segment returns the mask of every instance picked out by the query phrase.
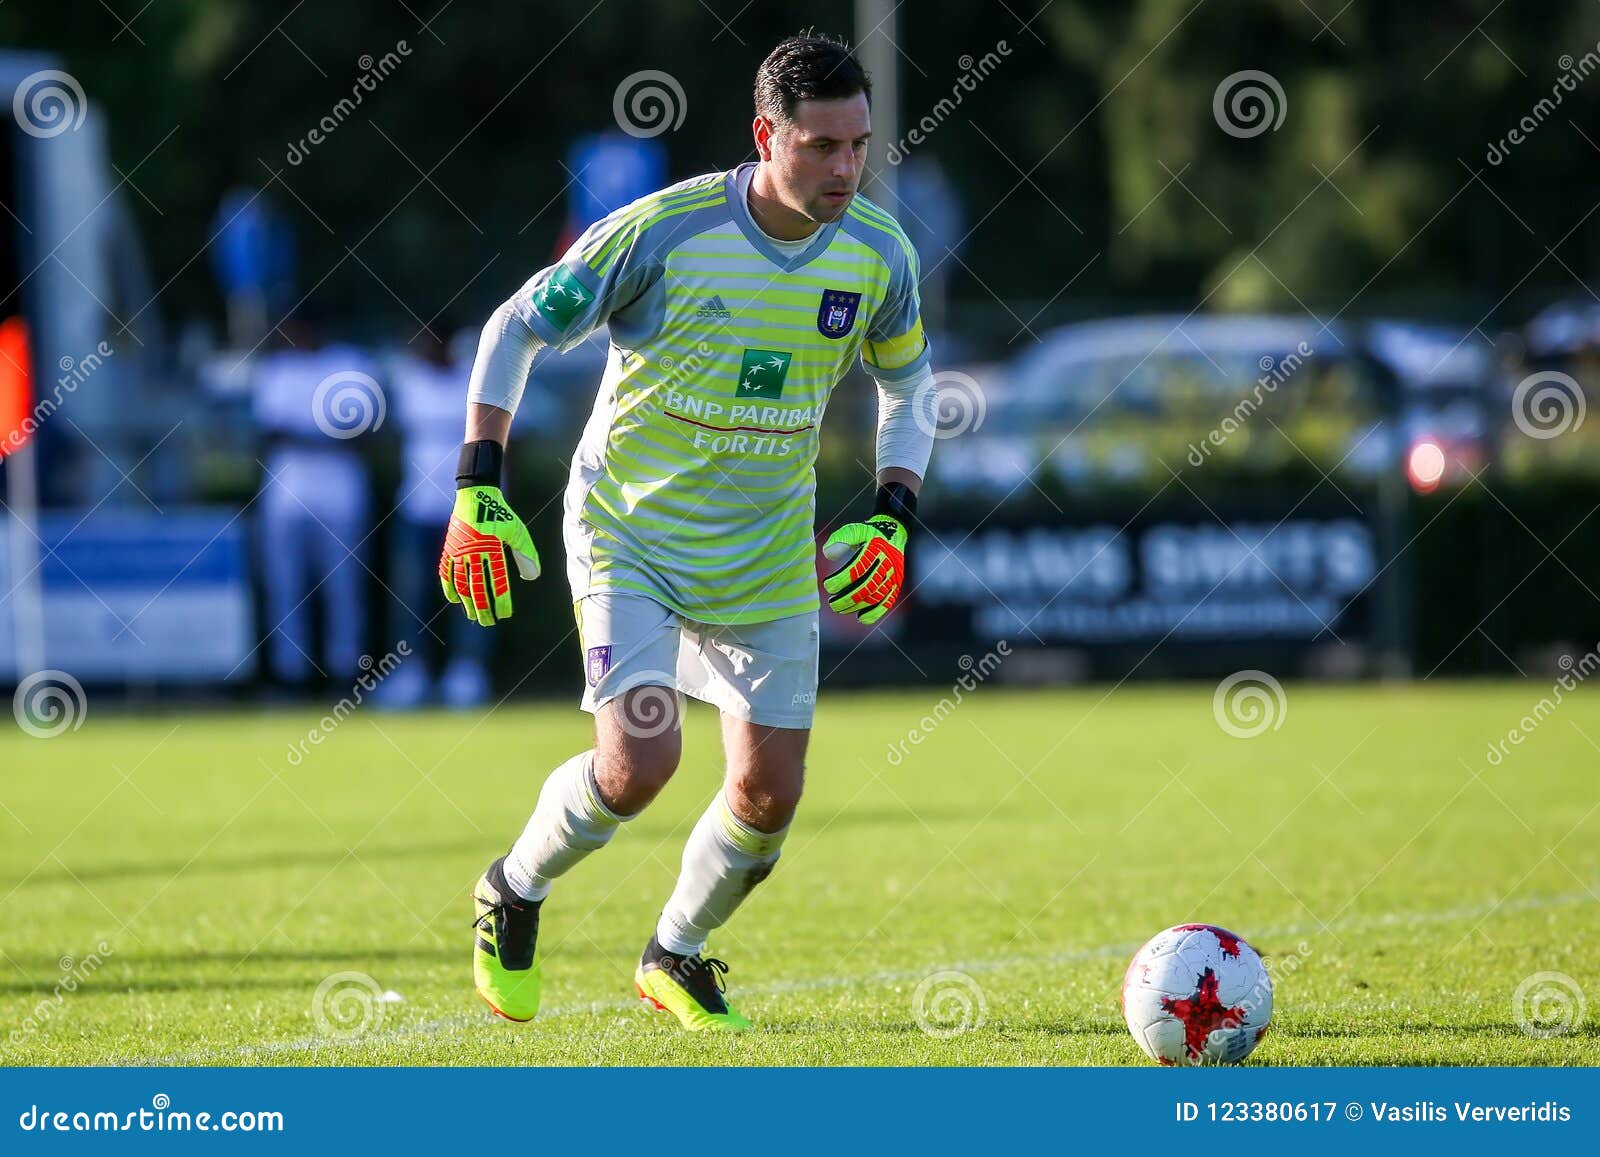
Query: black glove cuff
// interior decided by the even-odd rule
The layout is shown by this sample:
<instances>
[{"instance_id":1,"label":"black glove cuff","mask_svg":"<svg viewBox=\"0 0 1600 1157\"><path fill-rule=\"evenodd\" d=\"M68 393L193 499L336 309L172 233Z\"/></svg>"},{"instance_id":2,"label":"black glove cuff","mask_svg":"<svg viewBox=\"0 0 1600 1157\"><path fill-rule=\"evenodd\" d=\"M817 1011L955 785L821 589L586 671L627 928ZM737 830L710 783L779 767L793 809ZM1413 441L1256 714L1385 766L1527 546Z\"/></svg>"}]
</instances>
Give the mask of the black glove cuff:
<instances>
[{"instance_id":1,"label":"black glove cuff","mask_svg":"<svg viewBox=\"0 0 1600 1157\"><path fill-rule=\"evenodd\" d=\"M475 486L500 486L504 461L504 447L490 439L464 443L458 461L456 479L457 489Z\"/></svg>"},{"instance_id":2,"label":"black glove cuff","mask_svg":"<svg viewBox=\"0 0 1600 1157\"><path fill-rule=\"evenodd\" d=\"M885 514L897 520L909 533L914 525L917 498L915 493L904 483L889 483L878 488L873 513L875 515Z\"/></svg>"}]
</instances>

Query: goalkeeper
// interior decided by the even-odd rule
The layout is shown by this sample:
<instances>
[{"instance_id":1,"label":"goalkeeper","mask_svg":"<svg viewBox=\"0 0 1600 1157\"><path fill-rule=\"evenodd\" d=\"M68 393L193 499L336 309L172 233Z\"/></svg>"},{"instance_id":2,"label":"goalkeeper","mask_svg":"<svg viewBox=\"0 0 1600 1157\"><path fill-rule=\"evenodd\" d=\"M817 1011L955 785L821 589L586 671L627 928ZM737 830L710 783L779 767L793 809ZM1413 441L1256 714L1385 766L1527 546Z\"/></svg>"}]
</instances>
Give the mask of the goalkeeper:
<instances>
[{"instance_id":1,"label":"goalkeeper","mask_svg":"<svg viewBox=\"0 0 1600 1157\"><path fill-rule=\"evenodd\" d=\"M823 552L837 568L823 582L832 609L874 624L897 603L905 582L904 555L933 439L927 422L915 420L914 399L928 402L929 354L919 315L917 255L890 214L857 195L870 127L870 80L843 43L805 34L780 43L756 73L754 135L759 161L685 181L634 202L592 226L557 264L536 274L485 324L471 380L456 503L439 568L446 596L487 627L513 613L507 550L523 580L541 573L530 535L499 488L509 427L536 351L566 351L604 324L612 342L606 369L571 466L564 507L565 560L584 654L584 708L595 715L595 744L549 773L525 830L475 885L474 981L478 994L505 1018L530 1021L539 1009L541 968L537 944L543 906L556 880L609 840L657 796L680 764L682 693L719 708L726 765L722 788L689 836L677 882L642 953L634 979L640 996L693 1030L739 1031L750 1024L725 997L727 964L705 954L707 939L774 868L798 804L818 676L818 602L814 553L814 469L820 424L832 389L859 357L878 385L877 491L872 510L828 539Z\"/></svg>"}]
</instances>

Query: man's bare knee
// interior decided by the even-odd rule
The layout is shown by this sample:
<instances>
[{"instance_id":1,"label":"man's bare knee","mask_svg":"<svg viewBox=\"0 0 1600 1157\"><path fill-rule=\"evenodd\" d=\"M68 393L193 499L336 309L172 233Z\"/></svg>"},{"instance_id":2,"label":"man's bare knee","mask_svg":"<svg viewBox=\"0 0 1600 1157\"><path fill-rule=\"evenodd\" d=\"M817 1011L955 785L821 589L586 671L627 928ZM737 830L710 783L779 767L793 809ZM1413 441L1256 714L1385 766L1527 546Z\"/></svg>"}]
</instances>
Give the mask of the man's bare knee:
<instances>
[{"instance_id":1,"label":"man's bare knee","mask_svg":"<svg viewBox=\"0 0 1600 1157\"><path fill-rule=\"evenodd\" d=\"M595 777L605 804L619 815L633 815L651 803L675 773L681 758L682 742L675 691L655 686L632 690L602 707L596 718Z\"/></svg>"},{"instance_id":2,"label":"man's bare knee","mask_svg":"<svg viewBox=\"0 0 1600 1157\"><path fill-rule=\"evenodd\" d=\"M787 826L795 815L803 790L803 765L780 767L769 765L741 769L730 775L725 787L729 805L737 817L761 831L776 832Z\"/></svg>"},{"instance_id":3,"label":"man's bare knee","mask_svg":"<svg viewBox=\"0 0 1600 1157\"><path fill-rule=\"evenodd\" d=\"M742 721L725 714L723 718L723 736L728 765L724 789L729 805L736 817L760 831L776 832L787 826L794 816L802 793L805 755L809 736L808 730L779 728Z\"/></svg>"}]
</instances>

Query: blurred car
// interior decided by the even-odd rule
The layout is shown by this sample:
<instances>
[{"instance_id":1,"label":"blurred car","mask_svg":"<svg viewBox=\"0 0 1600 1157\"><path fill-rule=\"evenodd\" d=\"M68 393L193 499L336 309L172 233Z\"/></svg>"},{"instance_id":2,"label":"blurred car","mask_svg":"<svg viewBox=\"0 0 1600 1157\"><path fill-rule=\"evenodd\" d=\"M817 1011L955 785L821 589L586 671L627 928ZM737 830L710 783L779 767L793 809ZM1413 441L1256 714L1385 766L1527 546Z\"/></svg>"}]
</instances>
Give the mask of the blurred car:
<instances>
[{"instance_id":1,"label":"blurred car","mask_svg":"<svg viewBox=\"0 0 1600 1157\"><path fill-rule=\"evenodd\" d=\"M945 374L977 382L983 411L960 436L948 437L934 458L935 479L945 490L1007 493L1047 474L1070 489L1108 484L1160 486L1174 473L1215 462L1262 471L1309 461L1321 470L1372 475L1393 461L1399 445L1386 432L1384 416L1393 412L1399 387L1394 369L1368 351L1360 331L1344 324L1323 325L1310 317L1210 317L1173 315L1110 319L1062 326L1010 363Z\"/></svg>"},{"instance_id":2,"label":"blurred car","mask_svg":"<svg viewBox=\"0 0 1600 1157\"><path fill-rule=\"evenodd\" d=\"M1590 401L1600 399L1600 303L1588 299L1556 303L1534 316L1523 332L1524 360L1504 378L1503 394L1494 410L1505 469L1514 475L1549 470L1585 473L1600 471L1600 422L1589 418Z\"/></svg>"},{"instance_id":3,"label":"blurred car","mask_svg":"<svg viewBox=\"0 0 1600 1157\"><path fill-rule=\"evenodd\" d=\"M1399 321L1378 321L1365 327L1367 347L1397 375L1402 391L1401 427L1411 483L1421 491L1459 483L1482 471L1490 456L1493 433L1488 415L1499 371L1495 347L1480 331L1453 326Z\"/></svg>"}]
</instances>

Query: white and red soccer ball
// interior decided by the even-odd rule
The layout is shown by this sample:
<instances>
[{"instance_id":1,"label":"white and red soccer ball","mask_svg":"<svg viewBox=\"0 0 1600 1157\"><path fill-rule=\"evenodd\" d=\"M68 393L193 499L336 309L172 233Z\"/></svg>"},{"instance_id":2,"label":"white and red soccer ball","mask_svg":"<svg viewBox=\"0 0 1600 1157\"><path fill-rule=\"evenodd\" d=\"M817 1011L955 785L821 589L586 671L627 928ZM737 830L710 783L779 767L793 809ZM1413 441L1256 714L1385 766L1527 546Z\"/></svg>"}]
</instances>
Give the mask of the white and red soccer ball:
<instances>
[{"instance_id":1,"label":"white and red soccer ball","mask_svg":"<svg viewBox=\"0 0 1600 1157\"><path fill-rule=\"evenodd\" d=\"M1266 1034L1272 1013L1273 995L1271 979L1259 954L1238 935L1208 924L1183 924L1159 933L1136 952L1125 973L1122 989L1122 1007L1125 1021L1136 1042L1147 1055L1166 1066L1236 1063L1248 1056Z\"/></svg>"}]
</instances>

